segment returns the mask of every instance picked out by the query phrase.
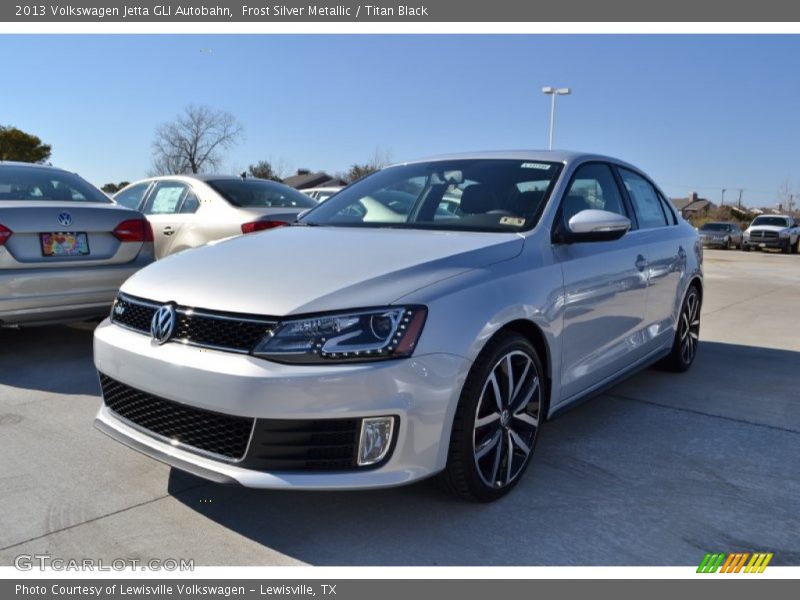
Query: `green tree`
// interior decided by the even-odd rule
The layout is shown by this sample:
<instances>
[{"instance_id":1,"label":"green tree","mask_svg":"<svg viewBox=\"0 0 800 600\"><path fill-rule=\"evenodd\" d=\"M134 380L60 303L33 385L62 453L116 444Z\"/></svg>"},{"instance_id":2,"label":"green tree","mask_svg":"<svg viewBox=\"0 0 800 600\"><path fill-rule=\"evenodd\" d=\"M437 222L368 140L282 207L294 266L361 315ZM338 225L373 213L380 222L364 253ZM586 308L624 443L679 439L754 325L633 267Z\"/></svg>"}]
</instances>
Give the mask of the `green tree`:
<instances>
[{"instance_id":1,"label":"green tree","mask_svg":"<svg viewBox=\"0 0 800 600\"><path fill-rule=\"evenodd\" d=\"M40 138L32 134L27 133L13 126L0 126L0 160L9 161L17 161L33 163L41 163L46 161L51 155L51 145L43 144Z\"/></svg>"},{"instance_id":2,"label":"green tree","mask_svg":"<svg viewBox=\"0 0 800 600\"><path fill-rule=\"evenodd\" d=\"M384 152L379 149L376 149L372 158L366 163L360 164L356 163L352 165L348 171L342 175L342 178L349 183L351 183L375 171L380 169L389 164L390 160L388 152Z\"/></svg>"},{"instance_id":3,"label":"green tree","mask_svg":"<svg viewBox=\"0 0 800 600\"><path fill-rule=\"evenodd\" d=\"M269 161L261 160L254 164L251 164L248 168L248 172L250 176L262 179L270 180L278 182L282 182L282 179L273 167Z\"/></svg>"},{"instance_id":4,"label":"green tree","mask_svg":"<svg viewBox=\"0 0 800 600\"><path fill-rule=\"evenodd\" d=\"M130 183L127 181L123 181L118 183L108 183L102 186L101 190L109 194L113 194L126 187Z\"/></svg>"}]
</instances>

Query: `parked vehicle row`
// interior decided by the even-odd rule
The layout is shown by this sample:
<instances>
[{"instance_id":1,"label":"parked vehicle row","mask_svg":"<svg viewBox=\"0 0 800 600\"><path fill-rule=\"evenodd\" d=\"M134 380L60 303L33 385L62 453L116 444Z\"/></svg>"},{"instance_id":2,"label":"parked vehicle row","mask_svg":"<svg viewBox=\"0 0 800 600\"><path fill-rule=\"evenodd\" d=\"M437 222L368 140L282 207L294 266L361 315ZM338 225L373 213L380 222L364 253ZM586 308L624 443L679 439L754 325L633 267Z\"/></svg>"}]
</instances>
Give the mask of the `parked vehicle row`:
<instances>
[{"instance_id":1,"label":"parked vehicle row","mask_svg":"<svg viewBox=\"0 0 800 600\"><path fill-rule=\"evenodd\" d=\"M760 215L753 220L746 230L742 231L738 224L727 222L709 222L702 225L698 231L703 246L730 249L735 247L747 252L753 249L777 249L786 254L800 252L800 225L795 218L789 215Z\"/></svg>"},{"instance_id":2,"label":"parked vehicle row","mask_svg":"<svg viewBox=\"0 0 800 600\"><path fill-rule=\"evenodd\" d=\"M542 424L553 414L655 362L675 371L689 370L697 353L703 292L702 249L697 234L646 175L632 165L605 156L552 152L502 152L448 156L390 166L361 179L299 217L298 223L260 235L243 236L168 257L137 272L121 286L109 318L95 330L95 360L104 399L95 423L101 431L130 447L173 466L212 480L261 488L348 489L398 486L438 474L445 487L465 500L490 501L502 497L519 482L534 455Z\"/></svg>"},{"instance_id":3,"label":"parked vehicle row","mask_svg":"<svg viewBox=\"0 0 800 600\"><path fill-rule=\"evenodd\" d=\"M320 203L326 200L344 188L340 186L327 186L325 187L308 188L300 191Z\"/></svg>"}]
</instances>

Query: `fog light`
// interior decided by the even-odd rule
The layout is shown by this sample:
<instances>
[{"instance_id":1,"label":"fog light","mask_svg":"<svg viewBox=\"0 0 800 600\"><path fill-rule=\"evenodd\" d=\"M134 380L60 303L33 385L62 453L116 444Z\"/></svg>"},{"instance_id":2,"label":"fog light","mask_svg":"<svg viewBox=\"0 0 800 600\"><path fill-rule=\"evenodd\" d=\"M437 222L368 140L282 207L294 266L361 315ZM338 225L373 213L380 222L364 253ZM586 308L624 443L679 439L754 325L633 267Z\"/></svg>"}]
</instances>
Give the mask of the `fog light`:
<instances>
[{"instance_id":1,"label":"fog light","mask_svg":"<svg viewBox=\"0 0 800 600\"><path fill-rule=\"evenodd\" d=\"M362 423L359 447L358 460L358 466L366 466L378 463L384 459L389 451L392 439L394 426L394 417L373 417L363 419Z\"/></svg>"}]
</instances>

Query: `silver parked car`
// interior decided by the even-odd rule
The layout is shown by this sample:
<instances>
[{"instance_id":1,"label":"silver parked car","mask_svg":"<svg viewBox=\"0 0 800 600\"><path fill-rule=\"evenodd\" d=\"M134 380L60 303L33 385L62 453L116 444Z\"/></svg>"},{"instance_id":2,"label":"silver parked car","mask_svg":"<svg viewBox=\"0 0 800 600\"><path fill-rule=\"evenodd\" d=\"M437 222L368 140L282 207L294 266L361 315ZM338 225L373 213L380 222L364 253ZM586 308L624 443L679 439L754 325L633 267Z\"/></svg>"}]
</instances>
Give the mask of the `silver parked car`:
<instances>
[{"instance_id":1,"label":"silver parked car","mask_svg":"<svg viewBox=\"0 0 800 600\"><path fill-rule=\"evenodd\" d=\"M743 234L741 229L738 224L726 222L708 222L699 227L698 231L701 243L705 246L722 248L724 249L741 248Z\"/></svg>"},{"instance_id":2,"label":"silver parked car","mask_svg":"<svg viewBox=\"0 0 800 600\"><path fill-rule=\"evenodd\" d=\"M149 224L139 212L118 206L100 191L74 173L51 167L24 163L0 162L0 326L60 323L107 315L121 283L137 270L153 261L153 235Z\"/></svg>"},{"instance_id":3,"label":"silver parked car","mask_svg":"<svg viewBox=\"0 0 800 600\"><path fill-rule=\"evenodd\" d=\"M211 241L282 226L294 221L299 213L317 205L316 201L289 186L263 179L213 175L177 175L156 177L132 183L114 196L115 201L127 207L141 210L152 224L155 234L156 257L160 258L176 252L203 245Z\"/></svg>"},{"instance_id":4,"label":"silver parked car","mask_svg":"<svg viewBox=\"0 0 800 600\"><path fill-rule=\"evenodd\" d=\"M655 362L678 372L690 368L697 352L702 294L702 248L695 230L677 215L663 193L638 168L609 157L569 153L520 151L456 155L389 166L355 183L301 217L299 224L262 236L246 236L169 258L141 271L125 283L109 318L95 331L95 360L105 398L95 426L127 445L174 466L212 480L265 488L342 489L397 486L438 474L448 489L465 498L489 502L515 487L533 456L541 424L555 413Z\"/></svg>"}]
</instances>

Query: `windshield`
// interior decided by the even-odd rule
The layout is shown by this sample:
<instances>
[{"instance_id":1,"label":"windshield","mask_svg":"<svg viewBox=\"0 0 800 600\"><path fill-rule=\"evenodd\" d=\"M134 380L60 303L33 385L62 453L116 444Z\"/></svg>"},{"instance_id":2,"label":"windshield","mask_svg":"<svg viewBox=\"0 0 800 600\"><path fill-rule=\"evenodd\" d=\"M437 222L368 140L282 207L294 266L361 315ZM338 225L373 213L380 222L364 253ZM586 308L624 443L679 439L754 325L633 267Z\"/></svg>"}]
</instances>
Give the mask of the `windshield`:
<instances>
[{"instance_id":1,"label":"windshield","mask_svg":"<svg viewBox=\"0 0 800 600\"><path fill-rule=\"evenodd\" d=\"M707 223L701 226L700 231L730 231L730 225L722 223Z\"/></svg>"},{"instance_id":2,"label":"windshield","mask_svg":"<svg viewBox=\"0 0 800 600\"><path fill-rule=\"evenodd\" d=\"M386 168L359 181L339 192L302 218L301 222L308 225L418 228L442 230L460 230L509 232L524 230L534 226L561 169L557 163L501 159L465 159L460 160L417 163Z\"/></svg>"},{"instance_id":3,"label":"windshield","mask_svg":"<svg viewBox=\"0 0 800 600\"><path fill-rule=\"evenodd\" d=\"M0 202L6 200L83 202L112 203L111 199L76 174L49 168L24 167L0 165Z\"/></svg>"},{"instance_id":4,"label":"windshield","mask_svg":"<svg viewBox=\"0 0 800 600\"><path fill-rule=\"evenodd\" d=\"M246 208L311 208L317 205L316 201L301 192L282 184L265 180L253 179L222 179L218 180L209 180L205 182L234 206Z\"/></svg>"},{"instance_id":5,"label":"windshield","mask_svg":"<svg viewBox=\"0 0 800 600\"><path fill-rule=\"evenodd\" d=\"M785 227L789 226L788 219L782 217L764 216L760 216L755 219L750 225L753 226L763 225Z\"/></svg>"}]
</instances>

